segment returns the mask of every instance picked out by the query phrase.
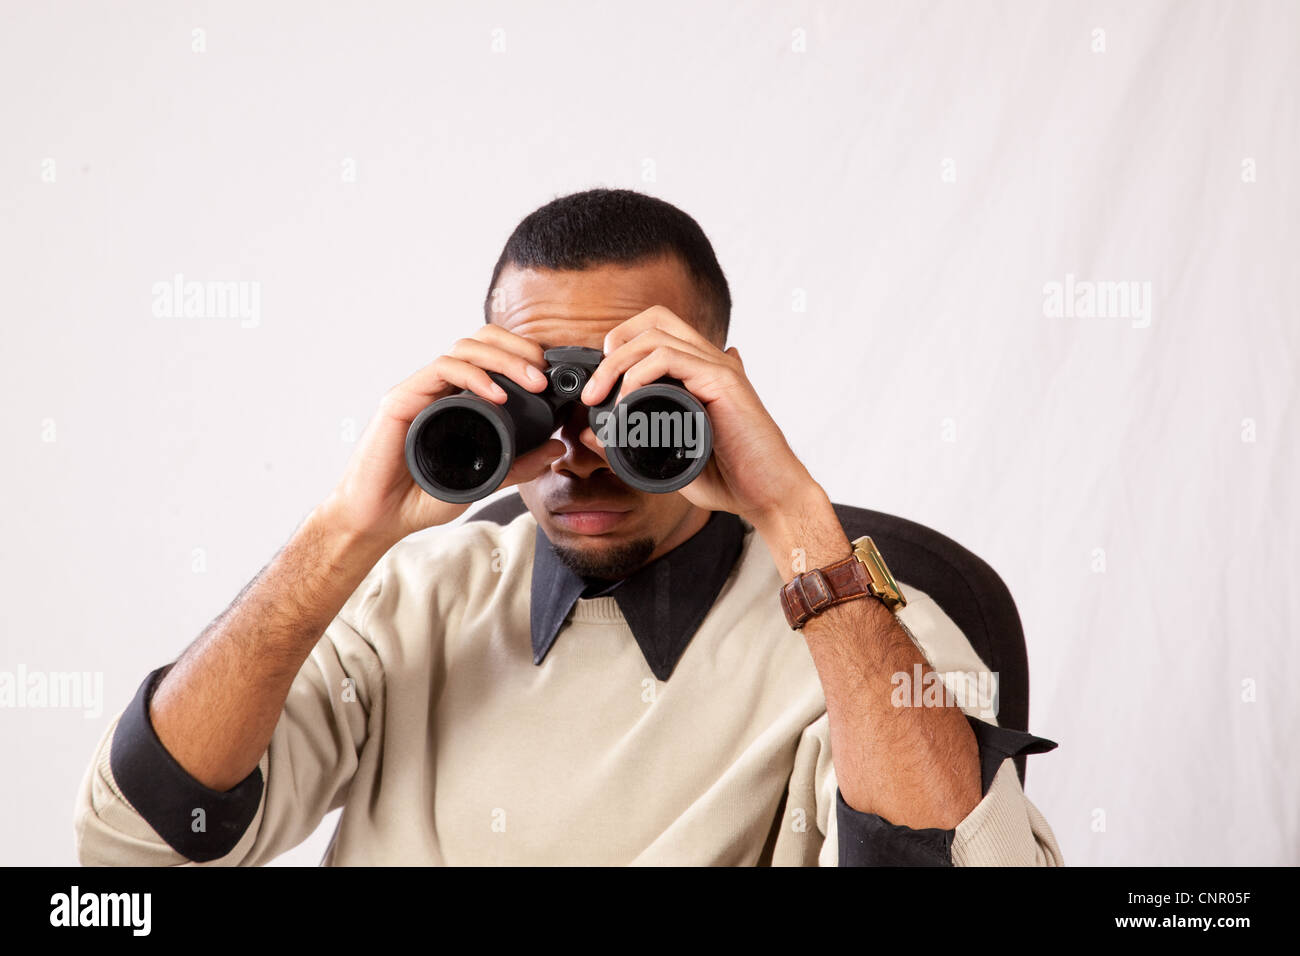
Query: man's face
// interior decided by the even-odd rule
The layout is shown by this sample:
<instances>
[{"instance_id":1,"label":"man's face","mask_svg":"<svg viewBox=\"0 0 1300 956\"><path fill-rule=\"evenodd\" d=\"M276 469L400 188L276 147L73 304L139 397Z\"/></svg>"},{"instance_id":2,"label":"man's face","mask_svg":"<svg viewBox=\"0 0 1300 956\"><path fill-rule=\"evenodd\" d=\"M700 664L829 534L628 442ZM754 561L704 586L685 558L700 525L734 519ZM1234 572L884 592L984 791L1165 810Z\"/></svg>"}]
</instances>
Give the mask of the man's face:
<instances>
[{"instance_id":1,"label":"man's face","mask_svg":"<svg viewBox=\"0 0 1300 956\"><path fill-rule=\"evenodd\" d=\"M617 579L678 546L701 528L709 516L676 493L652 494L633 489L613 474L588 425L587 407L576 402L557 435L567 449L539 478L519 486L521 497L563 560L578 573L596 578ZM631 265L602 265L579 271L534 270L507 266L499 276L494 303L493 322L546 348L581 345L601 351L605 335L625 319L658 304L691 323L697 320L696 292L685 266L674 256Z\"/></svg>"}]
</instances>

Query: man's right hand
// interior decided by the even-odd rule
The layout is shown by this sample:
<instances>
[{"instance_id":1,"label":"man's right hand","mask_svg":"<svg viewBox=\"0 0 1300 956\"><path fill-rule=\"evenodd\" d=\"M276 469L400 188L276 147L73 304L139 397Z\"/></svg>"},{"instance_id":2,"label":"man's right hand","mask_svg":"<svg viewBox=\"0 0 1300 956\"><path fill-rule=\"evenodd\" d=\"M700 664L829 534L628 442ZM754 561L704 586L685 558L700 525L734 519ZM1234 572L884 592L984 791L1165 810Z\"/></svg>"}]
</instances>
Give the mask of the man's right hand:
<instances>
[{"instance_id":1,"label":"man's right hand","mask_svg":"<svg viewBox=\"0 0 1300 956\"><path fill-rule=\"evenodd\" d=\"M535 393L546 388L542 347L494 325L487 325L388 393L367 428L341 480L325 501L311 512L276 556L181 656L159 683L150 704L150 719L164 748L190 775L209 788L224 791L248 777L266 751L293 682L308 654L371 568L393 544L414 531L450 521L469 507L440 501L426 494L407 472L404 438L412 421L429 403L463 388L500 405L507 397L486 374L497 371ZM504 484L530 480L566 452L563 443L552 440L515 461Z\"/></svg>"},{"instance_id":2,"label":"man's right hand","mask_svg":"<svg viewBox=\"0 0 1300 956\"><path fill-rule=\"evenodd\" d=\"M321 509L340 529L385 548L417 530L449 522L465 511L470 504L444 502L429 495L414 482L405 462L405 440L412 421L431 402L464 389L498 405L506 401L506 393L489 378L488 371L503 374L529 391L542 392L547 386L542 346L490 323L471 336L457 341L453 348L388 392L363 434L343 476ZM553 439L515 460L501 487L531 480L566 452L562 442Z\"/></svg>"}]
</instances>

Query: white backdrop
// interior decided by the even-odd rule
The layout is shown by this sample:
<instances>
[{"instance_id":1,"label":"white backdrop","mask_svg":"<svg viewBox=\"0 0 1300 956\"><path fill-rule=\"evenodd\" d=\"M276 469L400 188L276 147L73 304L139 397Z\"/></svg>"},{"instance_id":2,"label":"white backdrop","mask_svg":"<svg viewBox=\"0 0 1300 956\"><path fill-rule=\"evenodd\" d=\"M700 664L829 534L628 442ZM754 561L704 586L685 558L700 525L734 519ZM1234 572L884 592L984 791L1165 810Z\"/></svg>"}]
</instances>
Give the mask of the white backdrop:
<instances>
[{"instance_id":1,"label":"white backdrop","mask_svg":"<svg viewBox=\"0 0 1300 956\"><path fill-rule=\"evenodd\" d=\"M1062 745L1029 761L1027 791L1053 825L1069 865L1300 863L1295 750L1297 438L1298 8L1296 3L754 3L677 0L619 8L609 3L4 3L0 36L0 270L4 299L0 427L4 546L0 558L0 671L102 673L102 709L0 708L0 862L74 863L71 802L97 738L149 670L174 657L259 569L335 479L381 393L478 324L491 265L518 219L555 195L598 185L643 188L694 215L712 239L735 296L732 337L768 406L833 499L897 513L940 529L988 559L1010 585L1025 623L1032 674L1031 730ZM251 282L261 298L251 319L158 317L152 289L180 274L187 280ZM803 408L858 402L863 426L850 434ZM1085 283L1132 283L1136 298L1089 310ZM324 828L283 862L317 863L329 835ZM1052 301L1050 283L1069 284L1068 308Z\"/></svg>"}]
</instances>

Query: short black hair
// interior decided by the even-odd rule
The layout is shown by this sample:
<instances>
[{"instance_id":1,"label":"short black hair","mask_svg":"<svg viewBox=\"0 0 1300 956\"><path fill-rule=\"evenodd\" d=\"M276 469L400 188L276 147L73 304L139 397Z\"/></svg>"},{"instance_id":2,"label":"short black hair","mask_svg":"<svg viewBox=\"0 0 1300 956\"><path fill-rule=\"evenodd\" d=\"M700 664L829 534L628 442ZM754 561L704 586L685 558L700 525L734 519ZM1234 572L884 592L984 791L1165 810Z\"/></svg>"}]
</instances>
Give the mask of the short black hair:
<instances>
[{"instance_id":1,"label":"short black hair","mask_svg":"<svg viewBox=\"0 0 1300 956\"><path fill-rule=\"evenodd\" d=\"M485 320L491 323L493 291L505 266L558 270L580 270L608 263L629 264L670 254L678 255L694 280L705 315L698 316L704 335L725 343L729 325L731 302L729 286L709 240L694 218L666 201L629 189L594 188L553 199L524 218L510 235L495 266L484 303Z\"/></svg>"}]
</instances>

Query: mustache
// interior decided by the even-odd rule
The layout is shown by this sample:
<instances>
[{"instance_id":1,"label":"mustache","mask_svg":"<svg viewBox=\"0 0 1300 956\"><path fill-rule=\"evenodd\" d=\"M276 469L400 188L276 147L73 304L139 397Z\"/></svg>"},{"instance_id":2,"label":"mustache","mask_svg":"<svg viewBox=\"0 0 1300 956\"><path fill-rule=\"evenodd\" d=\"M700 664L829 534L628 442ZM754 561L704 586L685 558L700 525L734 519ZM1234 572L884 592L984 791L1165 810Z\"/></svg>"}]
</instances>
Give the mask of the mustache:
<instances>
[{"instance_id":1,"label":"mustache","mask_svg":"<svg viewBox=\"0 0 1300 956\"><path fill-rule=\"evenodd\" d=\"M591 506L591 510L602 510L611 506L631 509L638 503L639 495L611 473L608 477L569 481L563 486L544 496L544 506L551 511L559 509L581 510L586 506Z\"/></svg>"}]
</instances>

